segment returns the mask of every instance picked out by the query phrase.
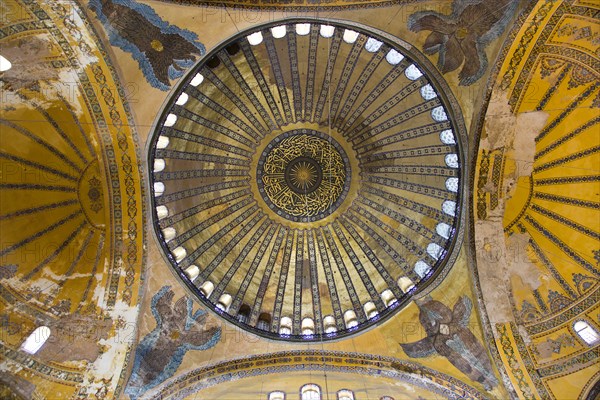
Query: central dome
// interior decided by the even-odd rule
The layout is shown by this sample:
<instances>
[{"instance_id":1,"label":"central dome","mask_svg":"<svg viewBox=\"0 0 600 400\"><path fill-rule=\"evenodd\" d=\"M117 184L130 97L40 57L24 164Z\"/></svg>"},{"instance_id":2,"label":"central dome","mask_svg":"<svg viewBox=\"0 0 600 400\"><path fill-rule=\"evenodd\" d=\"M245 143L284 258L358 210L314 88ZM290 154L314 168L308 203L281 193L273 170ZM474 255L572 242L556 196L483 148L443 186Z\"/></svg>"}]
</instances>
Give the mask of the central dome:
<instances>
[{"instance_id":1,"label":"central dome","mask_svg":"<svg viewBox=\"0 0 600 400\"><path fill-rule=\"evenodd\" d=\"M159 241L174 270L198 299L224 318L249 331L275 339L306 341L342 338L374 325L393 315L417 293L425 289L456 258L462 181L460 140L465 132L459 111L442 78L423 56L397 39L365 27L330 21L293 19L275 22L242 32L218 46L197 63L177 87L156 123L149 155L153 193L154 225Z\"/></svg>"}]
</instances>

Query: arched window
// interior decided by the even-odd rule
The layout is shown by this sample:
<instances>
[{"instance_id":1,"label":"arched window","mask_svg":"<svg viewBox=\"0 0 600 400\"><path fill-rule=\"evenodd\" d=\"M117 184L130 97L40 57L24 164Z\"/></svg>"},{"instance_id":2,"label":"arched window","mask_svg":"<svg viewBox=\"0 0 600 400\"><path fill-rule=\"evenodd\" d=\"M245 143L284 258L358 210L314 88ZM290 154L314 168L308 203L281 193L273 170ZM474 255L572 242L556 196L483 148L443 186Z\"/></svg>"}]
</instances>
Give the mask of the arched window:
<instances>
[{"instance_id":1,"label":"arched window","mask_svg":"<svg viewBox=\"0 0 600 400\"><path fill-rule=\"evenodd\" d=\"M285 25L281 25L271 28L271 30L272 36L277 39L282 38L286 35L287 31L287 29Z\"/></svg>"},{"instance_id":2,"label":"arched window","mask_svg":"<svg viewBox=\"0 0 600 400\"><path fill-rule=\"evenodd\" d=\"M195 265L190 265L190 266L186 268L184 272L188 278L189 279L192 281L193 281L198 277L200 272L199 268Z\"/></svg>"},{"instance_id":3,"label":"arched window","mask_svg":"<svg viewBox=\"0 0 600 400\"><path fill-rule=\"evenodd\" d=\"M214 285L213 283L209 281L205 281L200 287L199 289L202 294L206 297L208 298L211 294L214 289Z\"/></svg>"},{"instance_id":4,"label":"arched window","mask_svg":"<svg viewBox=\"0 0 600 400\"><path fill-rule=\"evenodd\" d=\"M8 70L11 69L12 65L12 64L9 60L4 57L0 55L0 72L3 72Z\"/></svg>"},{"instance_id":5,"label":"arched window","mask_svg":"<svg viewBox=\"0 0 600 400\"><path fill-rule=\"evenodd\" d=\"M458 154L447 154L445 157L445 164L451 168L458 168L459 166Z\"/></svg>"},{"instance_id":6,"label":"arched window","mask_svg":"<svg viewBox=\"0 0 600 400\"><path fill-rule=\"evenodd\" d=\"M459 180L457 177L451 177L447 179L445 184L447 189L452 192L458 193L458 188Z\"/></svg>"},{"instance_id":7,"label":"arched window","mask_svg":"<svg viewBox=\"0 0 600 400\"><path fill-rule=\"evenodd\" d=\"M158 149L162 149L166 148L169 144L170 140L169 141L169 137L160 135L157 141L156 148Z\"/></svg>"},{"instance_id":8,"label":"arched window","mask_svg":"<svg viewBox=\"0 0 600 400\"><path fill-rule=\"evenodd\" d=\"M189 95L185 93L181 93L176 102L177 105L181 105L182 106L186 104L189 98Z\"/></svg>"},{"instance_id":9,"label":"arched window","mask_svg":"<svg viewBox=\"0 0 600 400\"><path fill-rule=\"evenodd\" d=\"M423 86L420 91L422 96L425 101L430 100L438 96L431 84L426 84L428 85Z\"/></svg>"},{"instance_id":10,"label":"arched window","mask_svg":"<svg viewBox=\"0 0 600 400\"><path fill-rule=\"evenodd\" d=\"M436 227L436 232L441 236L446 239L449 239L451 234L452 234L452 228L451 226L447 224L442 222L443 223L439 223Z\"/></svg>"},{"instance_id":11,"label":"arched window","mask_svg":"<svg viewBox=\"0 0 600 400\"><path fill-rule=\"evenodd\" d=\"M268 394L268 400L285 400L285 393L281 391L275 391Z\"/></svg>"},{"instance_id":12,"label":"arched window","mask_svg":"<svg viewBox=\"0 0 600 400\"><path fill-rule=\"evenodd\" d=\"M173 126L176 122L178 118L176 114L171 113L169 114L168 114L164 124L165 127L169 127Z\"/></svg>"},{"instance_id":13,"label":"arched window","mask_svg":"<svg viewBox=\"0 0 600 400\"><path fill-rule=\"evenodd\" d=\"M155 159L154 162L153 172L155 173L160 172L164 170L166 166L166 163L164 159Z\"/></svg>"},{"instance_id":14,"label":"arched window","mask_svg":"<svg viewBox=\"0 0 600 400\"><path fill-rule=\"evenodd\" d=\"M154 187L154 191L155 197L159 197L160 196L164 193L165 189L165 187L164 183L160 182L155 182L153 186Z\"/></svg>"},{"instance_id":15,"label":"arched window","mask_svg":"<svg viewBox=\"0 0 600 400\"><path fill-rule=\"evenodd\" d=\"M337 391L337 400L355 400L354 395L352 391L344 389Z\"/></svg>"},{"instance_id":16,"label":"arched window","mask_svg":"<svg viewBox=\"0 0 600 400\"><path fill-rule=\"evenodd\" d=\"M221 295L216 306L218 308L224 311L228 311L229 308L232 302L232 296L226 293L222 295Z\"/></svg>"},{"instance_id":17,"label":"arched window","mask_svg":"<svg viewBox=\"0 0 600 400\"><path fill-rule=\"evenodd\" d=\"M406 293L408 292L415 287L415 285L413 281L409 278L405 276L403 276L398 279L398 285L403 292Z\"/></svg>"},{"instance_id":18,"label":"arched window","mask_svg":"<svg viewBox=\"0 0 600 400\"><path fill-rule=\"evenodd\" d=\"M310 335L314 334L315 330L315 327L314 322L312 319L307 317L302 320L301 325L301 330L303 335Z\"/></svg>"},{"instance_id":19,"label":"arched window","mask_svg":"<svg viewBox=\"0 0 600 400\"><path fill-rule=\"evenodd\" d=\"M428 264L421 260L420 260L416 262L414 266L414 270L417 275L422 278L425 277L427 273L431 270L431 268Z\"/></svg>"},{"instance_id":20,"label":"arched window","mask_svg":"<svg viewBox=\"0 0 600 400\"><path fill-rule=\"evenodd\" d=\"M358 32L347 29L344 32L343 36L343 40L347 43L351 44L355 42L357 39L359 35L359 33Z\"/></svg>"},{"instance_id":21,"label":"arched window","mask_svg":"<svg viewBox=\"0 0 600 400\"><path fill-rule=\"evenodd\" d=\"M187 256L187 254L186 249L180 246L174 249L173 249L172 253L174 257L176 262L179 263Z\"/></svg>"},{"instance_id":22,"label":"arched window","mask_svg":"<svg viewBox=\"0 0 600 400\"><path fill-rule=\"evenodd\" d=\"M390 289L386 289L381 293L381 297L386 307L392 306L395 302L396 304L397 300L393 293Z\"/></svg>"},{"instance_id":23,"label":"arched window","mask_svg":"<svg viewBox=\"0 0 600 400\"><path fill-rule=\"evenodd\" d=\"M456 144L456 142L452 130L445 130L440 133L440 140L445 144Z\"/></svg>"},{"instance_id":24,"label":"arched window","mask_svg":"<svg viewBox=\"0 0 600 400\"><path fill-rule=\"evenodd\" d=\"M279 333L285 335L290 335L292 332L292 322L291 318L287 317L282 317L280 321L280 324Z\"/></svg>"},{"instance_id":25,"label":"arched window","mask_svg":"<svg viewBox=\"0 0 600 400\"><path fill-rule=\"evenodd\" d=\"M355 327L358 326L358 322L356 314L353 310L347 310L344 314L344 321L347 329L350 329Z\"/></svg>"},{"instance_id":26,"label":"arched window","mask_svg":"<svg viewBox=\"0 0 600 400\"><path fill-rule=\"evenodd\" d=\"M442 207L442 211L446 214L450 215L451 216L456 216L456 205L455 201L447 200L443 202Z\"/></svg>"},{"instance_id":27,"label":"arched window","mask_svg":"<svg viewBox=\"0 0 600 400\"><path fill-rule=\"evenodd\" d=\"M239 322L247 324L249 320L251 309L248 305L244 304L242 304L238 312L237 318Z\"/></svg>"},{"instance_id":28,"label":"arched window","mask_svg":"<svg viewBox=\"0 0 600 400\"><path fill-rule=\"evenodd\" d=\"M391 49L386 56L386 60L392 65L396 65L400 63L404 58L404 55L393 49Z\"/></svg>"},{"instance_id":29,"label":"arched window","mask_svg":"<svg viewBox=\"0 0 600 400\"><path fill-rule=\"evenodd\" d=\"M424 74L413 64L410 65L410 66L406 68L405 73L406 77L411 80L415 80L421 77Z\"/></svg>"},{"instance_id":30,"label":"arched window","mask_svg":"<svg viewBox=\"0 0 600 400\"><path fill-rule=\"evenodd\" d=\"M172 227L168 227L162 230L163 237L166 243L170 242L172 240L176 237L177 234L175 229Z\"/></svg>"},{"instance_id":31,"label":"arched window","mask_svg":"<svg viewBox=\"0 0 600 400\"><path fill-rule=\"evenodd\" d=\"M268 331L270 330L271 320L271 315L267 313L261 313L259 316L257 323L257 328L263 330Z\"/></svg>"},{"instance_id":32,"label":"arched window","mask_svg":"<svg viewBox=\"0 0 600 400\"><path fill-rule=\"evenodd\" d=\"M574 323L573 328L577 334L586 344L590 345L594 345L600 341L600 334L592 327L585 321L579 320Z\"/></svg>"},{"instance_id":33,"label":"arched window","mask_svg":"<svg viewBox=\"0 0 600 400\"><path fill-rule=\"evenodd\" d=\"M393 397L389 396L383 396L379 399L382 400L396 400Z\"/></svg>"},{"instance_id":34,"label":"arched window","mask_svg":"<svg viewBox=\"0 0 600 400\"><path fill-rule=\"evenodd\" d=\"M256 32L248 36L247 37L249 43L254 46L259 44L263 41L263 37L261 32L259 31L260 32Z\"/></svg>"},{"instance_id":35,"label":"arched window","mask_svg":"<svg viewBox=\"0 0 600 400\"><path fill-rule=\"evenodd\" d=\"M384 43L380 41L373 38L369 38L365 44L365 49L370 52L375 52L379 50L383 44Z\"/></svg>"},{"instance_id":36,"label":"arched window","mask_svg":"<svg viewBox=\"0 0 600 400\"><path fill-rule=\"evenodd\" d=\"M299 23L301 24L296 24L296 33L301 36L308 35L310 32L310 24L306 23Z\"/></svg>"},{"instance_id":37,"label":"arched window","mask_svg":"<svg viewBox=\"0 0 600 400\"><path fill-rule=\"evenodd\" d=\"M301 400L321 400L321 391L319 386L315 384L307 384L305 385L300 388Z\"/></svg>"},{"instance_id":38,"label":"arched window","mask_svg":"<svg viewBox=\"0 0 600 400\"><path fill-rule=\"evenodd\" d=\"M159 206L157 206L156 209L158 219L162 219L166 218L169 214L169 212L167 207L163 205Z\"/></svg>"},{"instance_id":39,"label":"arched window","mask_svg":"<svg viewBox=\"0 0 600 400\"><path fill-rule=\"evenodd\" d=\"M42 326L35 329L28 337L22 345L20 349L30 354L35 354L43 346L50 336L51 332L49 328L45 326Z\"/></svg>"},{"instance_id":40,"label":"arched window","mask_svg":"<svg viewBox=\"0 0 600 400\"><path fill-rule=\"evenodd\" d=\"M194 77L190 82L191 85L195 87L196 87L202 83L204 79L203 75L202 75L199 73L194 76Z\"/></svg>"},{"instance_id":41,"label":"arched window","mask_svg":"<svg viewBox=\"0 0 600 400\"><path fill-rule=\"evenodd\" d=\"M438 106L431 111L431 115L434 120L438 122L440 122L448 120L448 118L443 106Z\"/></svg>"},{"instance_id":42,"label":"arched window","mask_svg":"<svg viewBox=\"0 0 600 400\"><path fill-rule=\"evenodd\" d=\"M363 308L368 319L378 316L378 311L375 304L371 301L369 301L363 305Z\"/></svg>"},{"instance_id":43,"label":"arched window","mask_svg":"<svg viewBox=\"0 0 600 400\"><path fill-rule=\"evenodd\" d=\"M444 251L444 249L436 243L431 242L427 247L427 253L433 258L437 260L443 255Z\"/></svg>"},{"instance_id":44,"label":"arched window","mask_svg":"<svg viewBox=\"0 0 600 400\"><path fill-rule=\"evenodd\" d=\"M323 317L323 325L325 333L333 333L337 331L336 322L334 317L330 315Z\"/></svg>"},{"instance_id":45,"label":"arched window","mask_svg":"<svg viewBox=\"0 0 600 400\"><path fill-rule=\"evenodd\" d=\"M321 25L320 32L321 36L326 37L324 38L329 38L333 36L335 29L335 27L328 25Z\"/></svg>"}]
</instances>

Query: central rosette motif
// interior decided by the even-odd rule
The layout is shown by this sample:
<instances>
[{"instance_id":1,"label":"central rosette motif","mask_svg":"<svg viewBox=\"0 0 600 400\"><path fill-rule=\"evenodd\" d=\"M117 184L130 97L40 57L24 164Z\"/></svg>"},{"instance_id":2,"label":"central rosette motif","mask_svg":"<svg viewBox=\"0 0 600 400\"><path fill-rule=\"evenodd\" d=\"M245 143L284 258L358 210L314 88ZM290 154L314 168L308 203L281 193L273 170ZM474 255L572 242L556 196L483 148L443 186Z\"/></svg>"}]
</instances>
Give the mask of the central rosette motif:
<instances>
[{"instance_id":1,"label":"central rosette motif","mask_svg":"<svg viewBox=\"0 0 600 400\"><path fill-rule=\"evenodd\" d=\"M305 157L299 157L290 162L287 167L284 176L289 187L297 193L302 194L306 194L311 192L318 188L322 179L322 173L320 165L313 159Z\"/></svg>"},{"instance_id":2,"label":"central rosette motif","mask_svg":"<svg viewBox=\"0 0 600 400\"><path fill-rule=\"evenodd\" d=\"M313 130L302 129L281 134L272 140L262 153L257 172L259 190L265 201L277 214L296 222L308 222L321 219L332 213L345 198L350 182L350 168L347 156L341 146L332 138Z\"/></svg>"}]
</instances>

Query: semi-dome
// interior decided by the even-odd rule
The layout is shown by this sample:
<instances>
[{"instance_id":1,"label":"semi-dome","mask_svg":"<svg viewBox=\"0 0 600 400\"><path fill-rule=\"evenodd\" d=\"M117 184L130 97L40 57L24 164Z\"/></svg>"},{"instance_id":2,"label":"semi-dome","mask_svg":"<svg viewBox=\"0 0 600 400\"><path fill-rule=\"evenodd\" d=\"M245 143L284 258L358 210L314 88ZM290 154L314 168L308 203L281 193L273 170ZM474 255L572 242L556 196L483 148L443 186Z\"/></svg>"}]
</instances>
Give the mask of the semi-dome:
<instances>
[{"instance_id":1,"label":"semi-dome","mask_svg":"<svg viewBox=\"0 0 600 400\"><path fill-rule=\"evenodd\" d=\"M159 241L174 270L200 300L237 325L267 337L292 340L318 340L341 337L370 326L393 314L446 267L453 252L461 212L462 160L460 141L464 133L460 113L442 79L416 50L402 41L360 26L322 20L285 20L249 29L222 43L195 65L174 91L156 124L149 152L153 193L154 225Z\"/></svg>"}]
</instances>

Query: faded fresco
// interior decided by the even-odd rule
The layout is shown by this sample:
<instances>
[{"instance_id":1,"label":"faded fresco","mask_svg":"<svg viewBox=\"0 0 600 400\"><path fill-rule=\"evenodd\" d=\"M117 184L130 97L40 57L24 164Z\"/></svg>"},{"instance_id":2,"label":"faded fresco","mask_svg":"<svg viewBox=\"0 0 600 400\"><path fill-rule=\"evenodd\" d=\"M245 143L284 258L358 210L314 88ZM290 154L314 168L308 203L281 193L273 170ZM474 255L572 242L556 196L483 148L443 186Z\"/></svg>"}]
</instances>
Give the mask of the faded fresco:
<instances>
[{"instance_id":1,"label":"faded fresco","mask_svg":"<svg viewBox=\"0 0 600 400\"><path fill-rule=\"evenodd\" d=\"M216 327L206 328L207 312L202 309L192 312L192 299L185 295L172 304L174 293L169 286L165 286L152 297L151 309L157 325L154 330L140 340L136 350L134 363L129 382L125 392L133 399L172 376L176 371L186 353L193 350L206 350L214 346L220 340L220 329Z\"/></svg>"},{"instance_id":2,"label":"faded fresco","mask_svg":"<svg viewBox=\"0 0 600 400\"><path fill-rule=\"evenodd\" d=\"M518 4L516 0L482 0L478 1L460 0L453 0L452 5L452 13L448 15L441 14L435 11L421 11L411 15L408 24L409 28L415 32L424 31L432 31L427 37L422 48L425 53L430 55L438 53L438 67L443 74L456 70L463 65L458 75L461 85L471 85L482 77L488 66L488 60L485 50L487 45L502 33L514 15L514 11Z\"/></svg>"},{"instance_id":3,"label":"faded fresco","mask_svg":"<svg viewBox=\"0 0 600 400\"><path fill-rule=\"evenodd\" d=\"M1 3L0 54L11 62L13 68L0 73L0 148L0 331L0 367L3 385L27 398L101 398L114 396L122 386L131 348L129 338L137 320L140 282L143 266L145 210L137 150L137 141L129 110L124 102L126 95L119 83L99 41L81 8L73 1L43 2L17 0ZM26 338L42 325L50 329L50 335L37 353L33 356L20 349Z\"/></svg>"},{"instance_id":4,"label":"faded fresco","mask_svg":"<svg viewBox=\"0 0 600 400\"><path fill-rule=\"evenodd\" d=\"M575 331L575 324L581 320L597 331L600 327L598 297L600 273L598 254L600 234L598 191L600 176L598 160L600 149L599 135L600 75L598 52L600 44L598 32L597 5L583 2L538 2L512 31L518 39L500 55L504 61L497 77L483 125L476 167L474 208L475 242L479 279L488 314L494 330L500 354L519 397L569 398L589 391L598 377L598 341L588 343Z\"/></svg>"},{"instance_id":5,"label":"faded fresco","mask_svg":"<svg viewBox=\"0 0 600 400\"><path fill-rule=\"evenodd\" d=\"M468 328L469 319L472 311L472 303L468 297L464 296L458 299L451 310L441 302L426 298L421 301L416 301L420 311L419 319L427 335L426 337L417 342L411 343L401 343L402 348L409 357L420 358L436 354L447 358L455 367L475 381L482 383L486 390L490 390L499 383L494 375L487 352L483 346Z\"/></svg>"},{"instance_id":6,"label":"faded fresco","mask_svg":"<svg viewBox=\"0 0 600 400\"><path fill-rule=\"evenodd\" d=\"M88 5L96 14L103 25L111 44L118 47L127 52L137 61L147 80L154 87L166 91L171 87L171 81L180 78L186 69L193 65L198 57L205 53L204 45L198 41L198 35L188 30L183 30L163 20L150 6L131 0L90 0Z\"/></svg>"}]
</instances>

